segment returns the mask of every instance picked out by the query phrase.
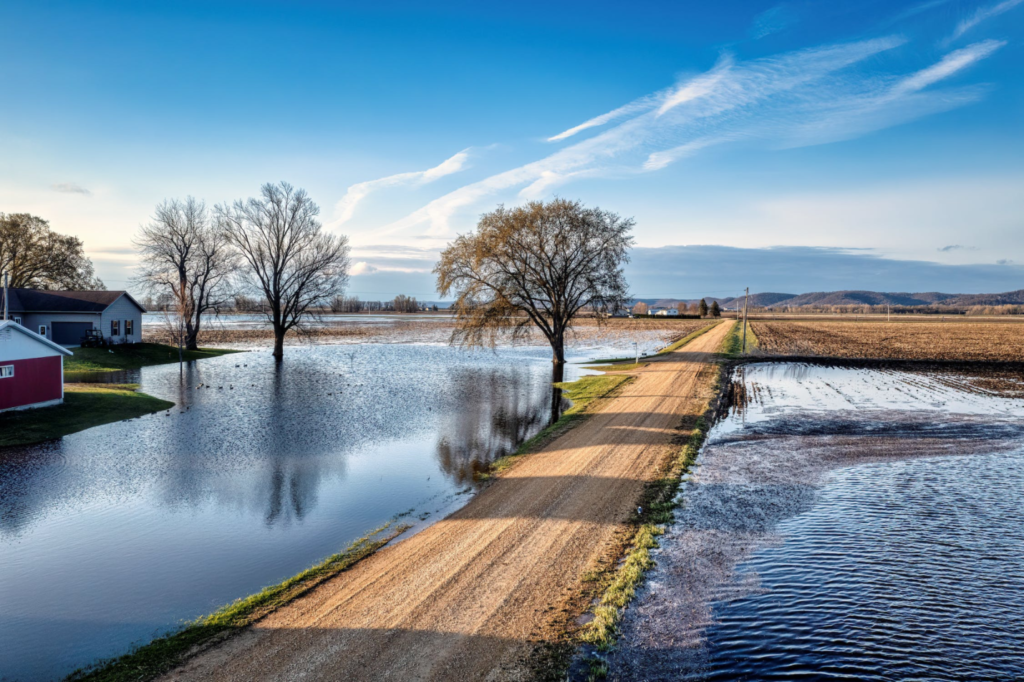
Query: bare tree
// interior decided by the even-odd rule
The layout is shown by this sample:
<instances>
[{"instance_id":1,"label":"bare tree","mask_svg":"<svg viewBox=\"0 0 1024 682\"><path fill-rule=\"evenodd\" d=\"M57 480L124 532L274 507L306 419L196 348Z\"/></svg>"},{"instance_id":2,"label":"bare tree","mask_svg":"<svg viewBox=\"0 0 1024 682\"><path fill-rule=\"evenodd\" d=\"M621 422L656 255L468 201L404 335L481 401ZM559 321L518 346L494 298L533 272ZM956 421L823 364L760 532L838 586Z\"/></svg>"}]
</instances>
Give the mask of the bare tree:
<instances>
[{"instance_id":1,"label":"bare tree","mask_svg":"<svg viewBox=\"0 0 1024 682\"><path fill-rule=\"evenodd\" d=\"M275 337L274 358L283 358L283 342L288 331L299 326L312 311L328 305L333 297L342 293L348 280L349 248L346 236L324 233L318 218L319 208L302 189L296 190L286 182L276 185L268 183L261 188L261 197L237 201L231 206L218 206L218 212L232 242L237 248L247 267L243 276L248 287L262 294L267 303L266 315L273 328Z\"/></svg>"},{"instance_id":2,"label":"bare tree","mask_svg":"<svg viewBox=\"0 0 1024 682\"><path fill-rule=\"evenodd\" d=\"M644 301L639 301L633 306L631 311L635 315L647 315L649 311L648 305Z\"/></svg>"},{"instance_id":3,"label":"bare tree","mask_svg":"<svg viewBox=\"0 0 1024 682\"><path fill-rule=\"evenodd\" d=\"M500 208L481 217L475 233L460 236L443 251L435 269L438 291L444 296L455 294L454 312L456 323L452 341L467 345L494 344L499 336L526 337L532 325L538 327L551 344L556 370L565 364L565 337L580 309L617 310L627 298L627 287L621 266L627 261L634 221L597 208L586 208L579 202L557 199L548 203L534 202L512 209Z\"/></svg>"},{"instance_id":4,"label":"bare tree","mask_svg":"<svg viewBox=\"0 0 1024 682\"><path fill-rule=\"evenodd\" d=\"M157 207L153 221L140 229L133 241L141 256L141 262L134 279L149 292L156 294L170 292L174 302L172 308L180 314L185 348L196 350L203 315L227 302L230 296L228 289L229 279L239 261L226 232L211 215L203 202L190 197L183 201L175 200L166 201Z\"/></svg>"}]
</instances>

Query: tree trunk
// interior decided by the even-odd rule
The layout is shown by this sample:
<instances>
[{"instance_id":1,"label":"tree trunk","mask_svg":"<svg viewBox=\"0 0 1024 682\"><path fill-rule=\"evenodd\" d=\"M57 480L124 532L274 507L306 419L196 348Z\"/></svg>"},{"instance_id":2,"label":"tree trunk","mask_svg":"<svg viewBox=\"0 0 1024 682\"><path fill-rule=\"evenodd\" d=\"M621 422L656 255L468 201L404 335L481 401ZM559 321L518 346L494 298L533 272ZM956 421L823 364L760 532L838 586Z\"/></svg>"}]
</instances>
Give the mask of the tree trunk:
<instances>
[{"instance_id":1,"label":"tree trunk","mask_svg":"<svg viewBox=\"0 0 1024 682\"><path fill-rule=\"evenodd\" d=\"M193 328L191 323L187 323L186 336L186 340L185 349L193 351L198 350L198 346L197 342L199 330L199 325L198 314L196 324Z\"/></svg>"},{"instance_id":2,"label":"tree trunk","mask_svg":"<svg viewBox=\"0 0 1024 682\"><path fill-rule=\"evenodd\" d=\"M563 390L556 385L564 381L564 362L560 364L558 363L553 364L552 373L552 389L549 425L554 423L560 418L562 410Z\"/></svg>"},{"instance_id":3,"label":"tree trunk","mask_svg":"<svg viewBox=\"0 0 1024 682\"><path fill-rule=\"evenodd\" d=\"M283 359L283 344L286 331L284 328L279 327L275 327L274 331L275 337L273 356L275 359L279 360Z\"/></svg>"},{"instance_id":4,"label":"tree trunk","mask_svg":"<svg viewBox=\"0 0 1024 682\"><path fill-rule=\"evenodd\" d=\"M551 343L553 352L553 364L557 367L562 367L565 363L564 338L563 334L559 332L551 339Z\"/></svg>"}]
</instances>

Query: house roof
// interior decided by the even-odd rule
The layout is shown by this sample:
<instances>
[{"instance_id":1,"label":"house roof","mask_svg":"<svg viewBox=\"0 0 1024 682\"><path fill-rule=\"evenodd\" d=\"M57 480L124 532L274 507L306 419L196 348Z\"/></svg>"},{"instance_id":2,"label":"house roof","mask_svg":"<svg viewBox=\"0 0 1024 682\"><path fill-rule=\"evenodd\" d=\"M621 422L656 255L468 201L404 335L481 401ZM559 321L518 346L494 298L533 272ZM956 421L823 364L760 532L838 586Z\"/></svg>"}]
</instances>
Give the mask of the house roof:
<instances>
[{"instance_id":1,"label":"house roof","mask_svg":"<svg viewBox=\"0 0 1024 682\"><path fill-rule=\"evenodd\" d=\"M0 331L7 329L19 332L27 336L33 340L61 353L63 355L72 356L73 354L70 350L42 336L11 320L4 320L0 319Z\"/></svg>"},{"instance_id":2,"label":"house roof","mask_svg":"<svg viewBox=\"0 0 1024 682\"><path fill-rule=\"evenodd\" d=\"M121 297L125 296L144 313L145 309L124 290L108 291L54 291L19 288L8 290L10 295L9 310L20 312L102 312ZM2 293L0 293L0 305L2 305Z\"/></svg>"}]
</instances>

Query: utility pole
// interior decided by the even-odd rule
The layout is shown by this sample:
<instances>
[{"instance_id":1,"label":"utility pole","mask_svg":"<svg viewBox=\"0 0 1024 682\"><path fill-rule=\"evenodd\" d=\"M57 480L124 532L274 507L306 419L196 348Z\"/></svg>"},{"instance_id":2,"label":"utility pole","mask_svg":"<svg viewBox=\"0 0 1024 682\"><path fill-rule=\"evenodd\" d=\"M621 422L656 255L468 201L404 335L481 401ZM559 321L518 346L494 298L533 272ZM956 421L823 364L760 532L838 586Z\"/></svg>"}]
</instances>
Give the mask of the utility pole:
<instances>
[{"instance_id":1,"label":"utility pole","mask_svg":"<svg viewBox=\"0 0 1024 682\"><path fill-rule=\"evenodd\" d=\"M890 306L891 305L887 304L887 322L889 322L891 321L890 314Z\"/></svg>"},{"instance_id":2,"label":"utility pole","mask_svg":"<svg viewBox=\"0 0 1024 682\"><path fill-rule=\"evenodd\" d=\"M747 319L747 312L749 292L749 286L745 290L743 313L743 325L742 348L742 353L746 354L746 341Z\"/></svg>"},{"instance_id":3,"label":"utility pole","mask_svg":"<svg viewBox=\"0 0 1024 682\"><path fill-rule=\"evenodd\" d=\"M4 271L3 278L3 321L8 321L8 273Z\"/></svg>"}]
</instances>

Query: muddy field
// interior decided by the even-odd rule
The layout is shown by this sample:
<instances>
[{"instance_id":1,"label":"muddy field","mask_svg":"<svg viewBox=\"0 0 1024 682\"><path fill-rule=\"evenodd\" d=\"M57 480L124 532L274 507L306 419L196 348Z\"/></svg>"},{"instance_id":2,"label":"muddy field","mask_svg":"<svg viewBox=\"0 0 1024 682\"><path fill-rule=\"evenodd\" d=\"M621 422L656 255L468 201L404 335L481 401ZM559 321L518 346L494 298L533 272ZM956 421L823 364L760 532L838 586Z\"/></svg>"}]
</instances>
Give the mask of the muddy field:
<instances>
[{"instance_id":1,"label":"muddy field","mask_svg":"<svg viewBox=\"0 0 1024 682\"><path fill-rule=\"evenodd\" d=\"M343 344L348 343L447 343L452 335L452 321L446 318L396 320L388 324L366 324L359 321L330 322L289 334L285 341L290 344L313 343ZM636 335L655 340L665 345L710 323L710 320L684 319L612 319L599 324L597 320L585 318L577 321L575 331L570 337L570 345L614 345L629 340ZM241 328L215 324L200 333L199 342L200 346L221 346L234 344L271 345L274 335L270 328ZM158 326L144 329L144 340L148 342L172 343L171 336L167 330ZM546 345L546 341L539 332L535 332L521 345Z\"/></svg>"},{"instance_id":2,"label":"muddy field","mask_svg":"<svg viewBox=\"0 0 1024 682\"><path fill-rule=\"evenodd\" d=\"M924 323L767 321L752 321L750 326L756 336L760 353L771 355L954 361L1024 361L1024 327L998 322L935 322Z\"/></svg>"}]
</instances>

